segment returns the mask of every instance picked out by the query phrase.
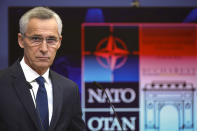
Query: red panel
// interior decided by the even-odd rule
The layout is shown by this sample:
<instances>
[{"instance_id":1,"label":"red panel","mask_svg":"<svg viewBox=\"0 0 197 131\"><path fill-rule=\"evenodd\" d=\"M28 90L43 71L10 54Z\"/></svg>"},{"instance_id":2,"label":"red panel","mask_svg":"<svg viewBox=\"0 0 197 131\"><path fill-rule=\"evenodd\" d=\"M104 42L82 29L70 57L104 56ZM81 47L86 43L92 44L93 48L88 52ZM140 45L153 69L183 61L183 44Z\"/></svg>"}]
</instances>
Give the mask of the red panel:
<instances>
[{"instance_id":1,"label":"red panel","mask_svg":"<svg viewBox=\"0 0 197 131\"><path fill-rule=\"evenodd\" d=\"M197 55L196 34L196 24L141 24L140 27L140 44L139 42L140 48L140 55L159 56L195 56Z\"/></svg>"}]
</instances>

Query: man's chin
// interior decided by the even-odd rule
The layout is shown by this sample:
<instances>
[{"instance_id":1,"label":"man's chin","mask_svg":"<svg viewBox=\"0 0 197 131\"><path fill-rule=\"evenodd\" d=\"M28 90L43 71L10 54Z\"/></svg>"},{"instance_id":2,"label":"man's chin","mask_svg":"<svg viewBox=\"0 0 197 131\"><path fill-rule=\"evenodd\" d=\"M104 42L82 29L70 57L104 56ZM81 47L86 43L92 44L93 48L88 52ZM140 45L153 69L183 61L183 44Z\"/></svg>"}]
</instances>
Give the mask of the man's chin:
<instances>
[{"instance_id":1,"label":"man's chin","mask_svg":"<svg viewBox=\"0 0 197 131\"><path fill-rule=\"evenodd\" d=\"M49 68L51 64L48 62L40 62L36 63L36 68L42 69L45 70L43 69L48 69Z\"/></svg>"}]
</instances>

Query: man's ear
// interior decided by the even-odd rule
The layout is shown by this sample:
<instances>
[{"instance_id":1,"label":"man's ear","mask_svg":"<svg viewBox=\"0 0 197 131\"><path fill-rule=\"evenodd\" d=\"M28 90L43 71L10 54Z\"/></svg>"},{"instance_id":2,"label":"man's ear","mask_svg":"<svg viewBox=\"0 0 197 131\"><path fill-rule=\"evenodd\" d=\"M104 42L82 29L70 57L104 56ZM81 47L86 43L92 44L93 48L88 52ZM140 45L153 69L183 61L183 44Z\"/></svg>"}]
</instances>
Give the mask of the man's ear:
<instances>
[{"instance_id":1,"label":"man's ear","mask_svg":"<svg viewBox=\"0 0 197 131\"><path fill-rule=\"evenodd\" d=\"M24 48L24 41L23 37L21 33L18 33L18 43L21 48Z\"/></svg>"},{"instance_id":2,"label":"man's ear","mask_svg":"<svg viewBox=\"0 0 197 131\"><path fill-rule=\"evenodd\" d=\"M60 36L58 46L58 50L60 48L62 39L62 36Z\"/></svg>"}]
</instances>

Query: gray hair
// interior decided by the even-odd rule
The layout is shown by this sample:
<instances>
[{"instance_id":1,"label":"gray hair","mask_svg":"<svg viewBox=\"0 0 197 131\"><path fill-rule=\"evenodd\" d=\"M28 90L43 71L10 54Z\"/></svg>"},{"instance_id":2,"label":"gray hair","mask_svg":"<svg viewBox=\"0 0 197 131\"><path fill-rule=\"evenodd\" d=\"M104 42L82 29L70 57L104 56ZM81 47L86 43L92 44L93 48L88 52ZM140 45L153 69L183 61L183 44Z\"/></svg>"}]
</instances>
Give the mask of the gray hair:
<instances>
[{"instance_id":1,"label":"gray hair","mask_svg":"<svg viewBox=\"0 0 197 131\"><path fill-rule=\"evenodd\" d=\"M44 7L36 7L26 12L20 19L19 23L20 33L23 34L25 33L27 29L27 25L30 19L34 18L43 19L48 19L55 18L56 21L58 26L58 32L61 37L62 29L62 23L61 19L57 13L56 13L52 10L48 8Z\"/></svg>"}]
</instances>

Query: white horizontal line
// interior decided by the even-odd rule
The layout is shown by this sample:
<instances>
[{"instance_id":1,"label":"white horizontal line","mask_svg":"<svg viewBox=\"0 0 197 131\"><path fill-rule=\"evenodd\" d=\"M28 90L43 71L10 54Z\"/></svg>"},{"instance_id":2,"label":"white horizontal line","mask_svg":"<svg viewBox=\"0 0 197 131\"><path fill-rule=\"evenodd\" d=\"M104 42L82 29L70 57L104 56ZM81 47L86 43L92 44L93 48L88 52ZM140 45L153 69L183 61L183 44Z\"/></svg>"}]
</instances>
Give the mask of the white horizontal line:
<instances>
[{"instance_id":1,"label":"white horizontal line","mask_svg":"<svg viewBox=\"0 0 197 131\"><path fill-rule=\"evenodd\" d=\"M82 108L83 112L107 112L112 111L112 108L83 108L83 110ZM118 112L134 112L139 111L139 108L115 108L115 111Z\"/></svg>"}]
</instances>

